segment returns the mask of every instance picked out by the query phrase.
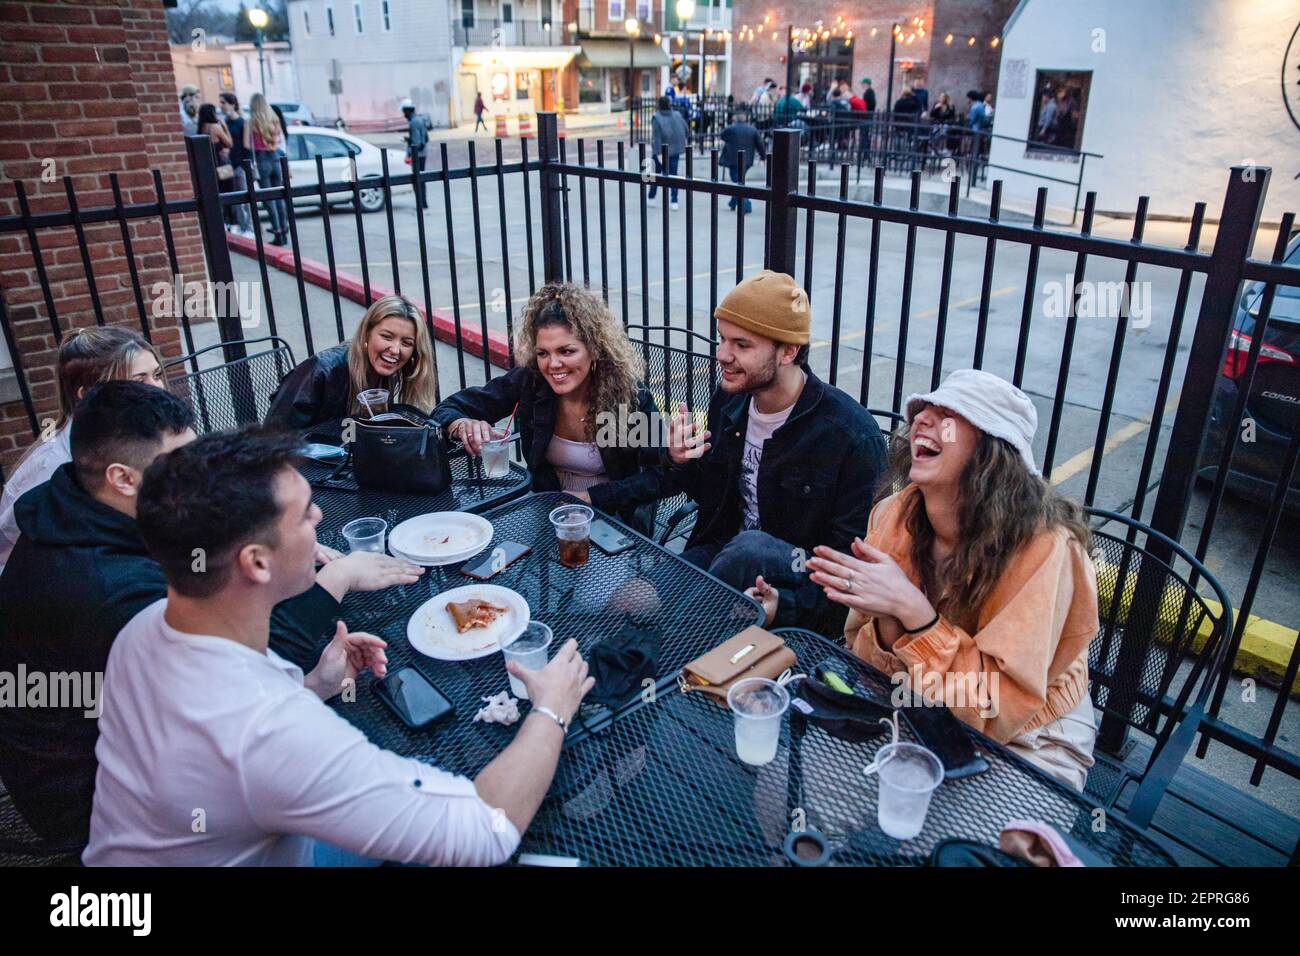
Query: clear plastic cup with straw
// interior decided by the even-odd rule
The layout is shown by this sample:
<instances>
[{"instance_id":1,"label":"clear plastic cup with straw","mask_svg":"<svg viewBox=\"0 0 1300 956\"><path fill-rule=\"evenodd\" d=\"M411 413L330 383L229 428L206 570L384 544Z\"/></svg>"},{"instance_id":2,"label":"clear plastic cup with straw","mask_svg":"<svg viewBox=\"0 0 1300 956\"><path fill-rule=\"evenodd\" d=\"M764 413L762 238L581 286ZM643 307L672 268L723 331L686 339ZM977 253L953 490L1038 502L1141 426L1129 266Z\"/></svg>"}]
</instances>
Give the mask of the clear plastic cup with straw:
<instances>
[{"instance_id":1,"label":"clear plastic cup with straw","mask_svg":"<svg viewBox=\"0 0 1300 956\"><path fill-rule=\"evenodd\" d=\"M923 828L933 793L944 780L944 767L936 755L922 745L898 741L897 713L892 721L882 720L892 725L894 733L892 742L881 747L873 763L863 770L866 775L876 775L879 781L878 810L878 825L888 835L899 840L907 840L918 836Z\"/></svg>"},{"instance_id":2,"label":"clear plastic cup with straw","mask_svg":"<svg viewBox=\"0 0 1300 956\"><path fill-rule=\"evenodd\" d=\"M367 417L373 419L388 412L390 395L389 390L381 388L373 388L358 392L357 397L358 402L366 412Z\"/></svg>"},{"instance_id":3,"label":"clear plastic cup with straw","mask_svg":"<svg viewBox=\"0 0 1300 956\"><path fill-rule=\"evenodd\" d=\"M510 466L509 460L511 437L508 429L495 427L490 430L491 438L482 444L481 454L485 478L503 478L509 476Z\"/></svg>"}]
</instances>

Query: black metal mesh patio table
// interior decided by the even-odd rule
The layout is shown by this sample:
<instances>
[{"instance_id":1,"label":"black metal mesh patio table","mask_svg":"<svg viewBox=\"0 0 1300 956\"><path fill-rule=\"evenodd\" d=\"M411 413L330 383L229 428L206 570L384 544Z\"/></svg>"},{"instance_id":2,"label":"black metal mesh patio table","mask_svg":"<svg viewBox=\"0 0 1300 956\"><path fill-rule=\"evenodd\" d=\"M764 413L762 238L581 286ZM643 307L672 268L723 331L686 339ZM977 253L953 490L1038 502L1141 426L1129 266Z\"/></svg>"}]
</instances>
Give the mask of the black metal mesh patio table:
<instances>
[{"instance_id":1,"label":"black metal mesh patio table","mask_svg":"<svg viewBox=\"0 0 1300 956\"><path fill-rule=\"evenodd\" d=\"M877 825L877 781L862 774L878 749L890 739L888 732L862 743L847 743L810 724L792 737L793 720L786 718L776 759L762 768L743 764L737 759L730 711L701 694L684 694L670 686L652 702L643 702L563 752L553 787L525 836L520 852L580 859L585 865L769 866L796 863L798 849L786 850L787 837L797 829L816 829L827 841L830 865L925 865L938 842L956 837L996 846L1001 828L1012 819L1040 820L1073 837L1108 863L1123 866L1173 866L1173 860L1158 845L1114 816L1104 817L1092 800L1063 786L982 735L972 733L991 768L975 776L944 782L934 794L921 835L905 842L888 837ZM833 657L849 663L886 696L892 685L846 650L811 632L788 629L779 631L798 656L798 671L809 672L821 661ZM901 737L916 740L903 721Z\"/></svg>"},{"instance_id":2,"label":"black metal mesh patio table","mask_svg":"<svg viewBox=\"0 0 1300 956\"><path fill-rule=\"evenodd\" d=\"M669 687L682 665L763 617L760 605L612 518L601 516L636 542L632 549L610 557L592 546L588 563L578 569L561 566L549 514L554 507L577 500L563 493L549 492L529 495L482 513L494 526L493 546L508 540L530 545L533 551L492 578L490 583L514 590L528 602L532 617L551 626L556 646L574 637L584 654L630 625L660 634L656 682ZM406 635L407 622L418 607L441 592L474 582L454 566L428 569L418 584L379 592L350 594L343 603L343 615L350 628L377 634L388 642L389 672L413 665L456 704L455 721L438 729L412 732L373 695L371 673L361 675L352 702L336 698L330 705L379 745L404 755L417 756L445 770L473 776L512 740L517 727L472 722L483 699L508 688L508 678L500 654L462 662L435 661L412 649ZM586 706L568 741L573 746L588 730L612 719L610 709ZM338 517L356 517L366 512L338 510Z\"/></svg>"}]
</instances>

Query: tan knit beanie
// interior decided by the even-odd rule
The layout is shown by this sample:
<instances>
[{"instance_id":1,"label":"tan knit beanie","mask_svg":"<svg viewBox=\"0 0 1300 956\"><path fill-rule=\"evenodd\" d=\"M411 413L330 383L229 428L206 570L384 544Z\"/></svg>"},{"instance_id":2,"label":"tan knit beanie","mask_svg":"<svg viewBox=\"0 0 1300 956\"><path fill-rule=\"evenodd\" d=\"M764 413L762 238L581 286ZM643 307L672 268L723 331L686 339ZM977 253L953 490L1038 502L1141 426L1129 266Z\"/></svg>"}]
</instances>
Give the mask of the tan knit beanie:
<instances>
[{"instance_id":1,"label":"tan knit beanie","mask_svg":"<svg viewBox=\"0 0 1300 956\"><path fill-rule=\"evenodd\" d=\"M805 345L810 342L810 308L807 294L789 275L768 270L763 270L738 284L717 306L714 313L715 318L731 322L754 333L782 343Z\"/></svg>"}]
</instances>

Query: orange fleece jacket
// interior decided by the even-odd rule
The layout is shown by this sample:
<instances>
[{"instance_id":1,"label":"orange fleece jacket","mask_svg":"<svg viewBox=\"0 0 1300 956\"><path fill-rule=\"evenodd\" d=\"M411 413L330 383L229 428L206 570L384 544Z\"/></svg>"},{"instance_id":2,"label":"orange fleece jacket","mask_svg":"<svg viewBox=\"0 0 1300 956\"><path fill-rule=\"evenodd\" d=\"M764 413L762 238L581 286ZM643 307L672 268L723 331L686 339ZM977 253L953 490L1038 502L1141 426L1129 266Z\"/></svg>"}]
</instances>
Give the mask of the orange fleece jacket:
<instances>
[{"instance_id":1,"label":"orange fleece jacket","mask_svg":"<svg viewBox=\"0 0 1300 956\"><path fill-rule=\"evenodd\" d=\"M1099 626L1095 567L1086 552L1064 529L1042 530L1016 552L979 613L973 632L942 616L930 629L900 638L890 652L878 641L874 619L853 608L845 625L846 644L862 659L890 676L908 672L914 687L927 690L926 697L942 696L958 718L1002 743L1060 718L1074 708L1088 691L1087 649ZM911 485L875 506L869 520L867 542L891 555L915 586L921 582L910 561L911 538L902 519L903 503L920 490ZM955 679L940 681L943 674L959 675L972 682L980 674L994 693L994 708L979 704Z\"/></svg>"}]
</instances>

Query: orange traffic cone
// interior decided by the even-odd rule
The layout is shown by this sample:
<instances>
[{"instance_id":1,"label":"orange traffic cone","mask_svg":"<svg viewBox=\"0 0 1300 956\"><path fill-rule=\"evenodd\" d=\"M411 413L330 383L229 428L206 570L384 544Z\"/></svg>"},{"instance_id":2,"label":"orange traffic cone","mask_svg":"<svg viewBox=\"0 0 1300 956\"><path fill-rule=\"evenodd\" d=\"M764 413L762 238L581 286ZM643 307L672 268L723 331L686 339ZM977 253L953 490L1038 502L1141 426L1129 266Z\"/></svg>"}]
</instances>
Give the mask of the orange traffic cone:
<instances>
[{"instance_id":1,"label":"orange traffic cone","mask_svg":"<svg viewBox=\"0 0 1300 956\"><path fill-rule=\"evenodd\" d=\"M521 115L518 122L520 138L530 138L533 136L532 125L532 119L530 114L525 113Z\"/></svg>"},{"instance_id":2,"label":"orange traffic cone","mask_svg":"<svg viewBox=\"0 0 1300 956\"><path fill-rule=\"evenodd\" d=\"M495 136L498 138L506 138L508 135L507 116L503 113L498 113L495 117Z\"/></svg>"}]
</instances>

